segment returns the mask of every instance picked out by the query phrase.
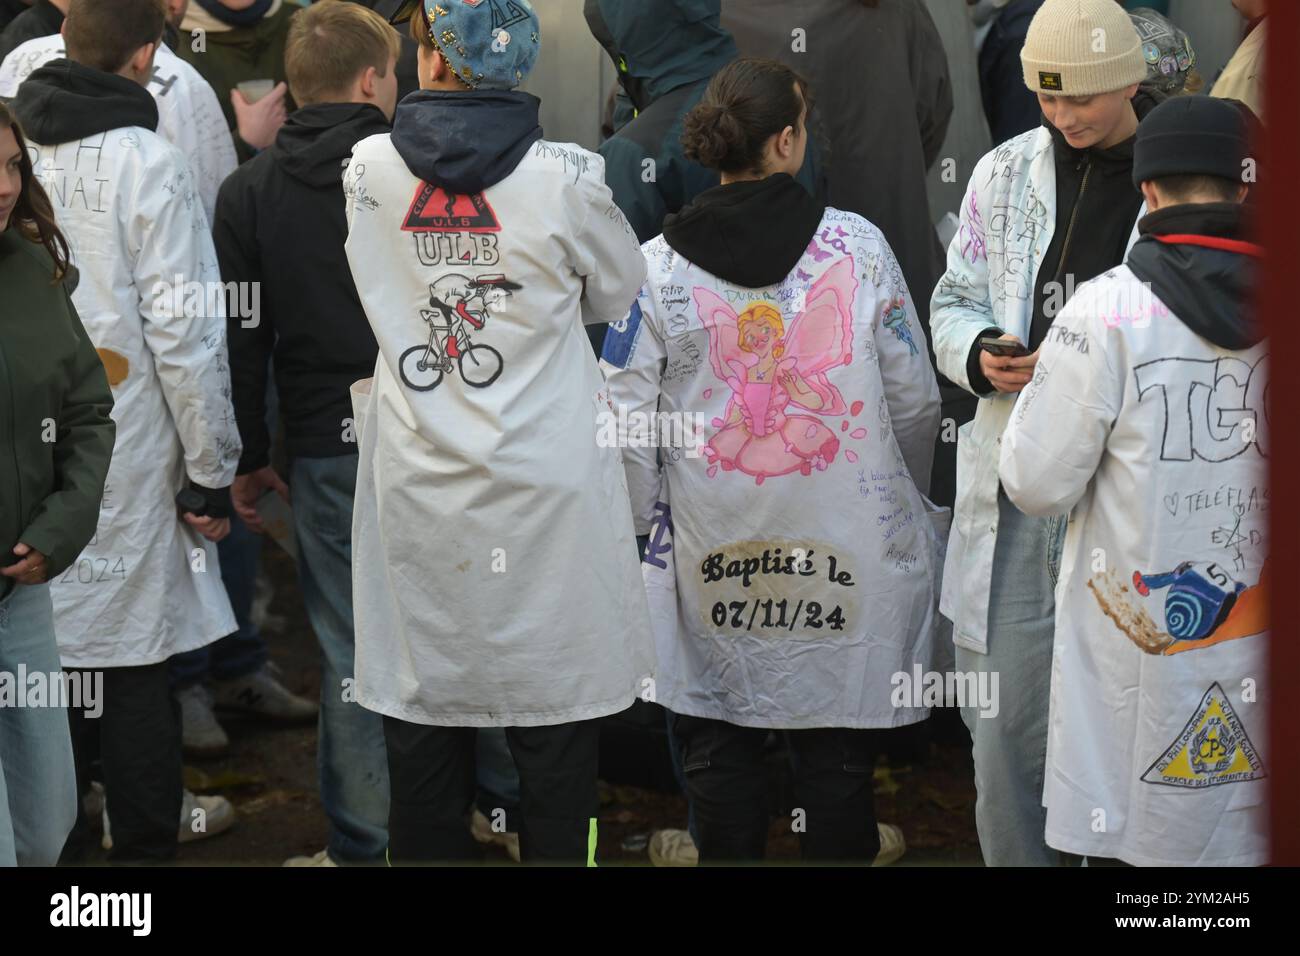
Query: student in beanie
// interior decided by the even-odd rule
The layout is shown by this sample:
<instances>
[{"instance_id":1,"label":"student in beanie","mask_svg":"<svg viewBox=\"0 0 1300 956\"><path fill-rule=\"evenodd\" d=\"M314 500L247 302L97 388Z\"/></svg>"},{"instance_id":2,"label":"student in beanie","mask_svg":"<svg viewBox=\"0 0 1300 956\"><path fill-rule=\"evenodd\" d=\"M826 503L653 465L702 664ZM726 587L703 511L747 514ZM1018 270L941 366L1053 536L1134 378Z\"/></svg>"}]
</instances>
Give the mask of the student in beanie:
<instances>
[{"instance_id":1,"label":"student in beanie","mask_svg":"<svg viewBox=\"0 0 1300 956\"><path fill-rule=\"evenodd\" d=\"M1132 182L1133 140L1140 119L1164 96L1139 85L1147 74L1141 42L1126 12L1113 0L1046 0L1031 22L1021 54L1025 86L1037 96L1043 124L996 147L977 164L963 203L960 228L948 251L948 269L933 293L931 324L939 370L981 399L974 421L958 433L959 482L940 610L953 621L958 671L999 673L1002 703L995 718L962 711L972 737L977 791L976 819L984 858L989 865L1051 865L1059 858L1043 841L1042 772L1046 742L1055 585L1064 521L1023 515L999 488L996 471L999 441L1019 391L1032 380L1039 346L1049 335L1054 317L1079 284L1121 263L1132 240L1143 197ZM984 347L980 341L1000 339L1001 345Z\"/></svg>"},{"instance_id":2,"label":"student in beanie","mask_svg":"<svg viewBox=\"0 0 1300 956\"><path fill-rule=\"evenodd\" d=\"M1196 95L1167 101L1145 118L1137 137L1133 175L1150 208L1125 263L1083 286L1059 316L1001 441L999 479L1016 506L1033 515L1069 515L1069 534L1061 561L1044 803L1047 844L1069 854L1145 866L1242 866L1268 863L1266 775L1277 761L1263 726L1268 708L1268 562L1269 348L1251 308L1262 250L1250 240L1243 219L1249 152L1247 112L1221 100ZM1240 489L1240 499L1196 508L1184 491L1197 488ZM1106 813L1106 826L1096 826L1098 807Z\"/></svg>"},{"instance_id":3,"label":"student in beanie","mask_svg":"<svg viewBox=\"0 0 1300 956\"><path fill-rule=\"evenodd\" d=\"M624 319L647 275L634 234L603 182L603 160L578 146L542 140L536 97L516 90L537 59L541 28L528 0L425 0L409 23L419 49L420 89L397 105L393 133L370 136L356 145L344 184L349 225L346 252L361 302L380 349L374 380L353 389L360 441L353 528L356 700L383 716L390 774L389 859L394 863L473 859L481 855L467 824L475 793L475 728L504 727L521 783L519 838L523 861L587 862L595 850L597 719L627 709L653 676L653 651L621 453L596 439L611 404L582 325ZM582 588L558 586L576 568L587 578Z\"/></svg>"}]
</instances>

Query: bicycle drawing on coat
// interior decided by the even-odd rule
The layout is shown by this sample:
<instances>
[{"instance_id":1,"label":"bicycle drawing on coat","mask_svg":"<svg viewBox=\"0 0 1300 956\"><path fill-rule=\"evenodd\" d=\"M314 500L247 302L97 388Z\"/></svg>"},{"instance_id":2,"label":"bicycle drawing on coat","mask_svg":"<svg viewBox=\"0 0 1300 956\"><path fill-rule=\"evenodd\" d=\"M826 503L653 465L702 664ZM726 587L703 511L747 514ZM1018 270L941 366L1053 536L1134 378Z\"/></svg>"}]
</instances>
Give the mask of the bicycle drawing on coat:
<instances>
[{"instance_id":1,"label":"bicycle drawing on coat","mask_svg":"<svg viewBox=\"0 0 1300 956\"><path fill-rule=\"evenodd\" d=\"M491 313L522 287L501 274L486 275L473 278L453 273L430 285L429 309L421 309L421 317L429 327L429 337L426 343L412 347L403 352L399 361L399 376L407 386L416 391L430 391L436 388L447 374L458 370L462 381L473 388L485 388L497 380L505 366L500 352L491 346L474 342L473 335L483 330Z\"/></svg>"}]
</instances>

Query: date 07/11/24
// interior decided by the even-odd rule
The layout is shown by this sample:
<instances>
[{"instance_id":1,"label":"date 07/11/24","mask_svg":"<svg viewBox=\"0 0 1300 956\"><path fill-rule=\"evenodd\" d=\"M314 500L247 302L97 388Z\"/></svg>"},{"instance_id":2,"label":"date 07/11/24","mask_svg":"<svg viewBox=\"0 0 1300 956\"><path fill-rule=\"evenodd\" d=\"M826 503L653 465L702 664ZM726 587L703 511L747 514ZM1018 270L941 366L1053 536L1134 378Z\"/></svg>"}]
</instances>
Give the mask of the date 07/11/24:
<instances>
[{"instance_id":1,"label":"date 07/11/24","mask_svg":"<svg viewBox=\"0 0 1300 956\"><path fill-rule=\"evenodd\" d=\"M755 626L762 628L783 628L793 631L797 625L813 629L826 627L838 632L844 628L844 619L841 607L837 605L823 618L823 607L819 602L799 600L794 607L792 616L786 617L791 608L788 599L766 600L715 602L711 614L714 625L721 628L727 625L730 614L730 629L753 630Z\"/></svg>"}]
</instances>

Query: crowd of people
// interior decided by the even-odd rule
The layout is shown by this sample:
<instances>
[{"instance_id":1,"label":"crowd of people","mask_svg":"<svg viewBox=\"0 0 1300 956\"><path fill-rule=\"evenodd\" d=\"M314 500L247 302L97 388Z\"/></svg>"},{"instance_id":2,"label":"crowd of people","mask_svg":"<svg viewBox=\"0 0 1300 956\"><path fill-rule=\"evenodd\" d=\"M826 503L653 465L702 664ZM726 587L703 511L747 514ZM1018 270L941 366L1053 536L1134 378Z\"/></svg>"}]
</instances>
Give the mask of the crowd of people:
<instances>
[{"instance_id":1,"label":"crowd of people","mask_svg":"<svg viewBox=\"0 0 1300 956\"><path fill-rule=\"evenodd\" d=\"M183 756L222 754L230 744L217 712L317 723L319 785L329 845L297 866L472 862L493 842L526 863L594 863L601 719L647 704L658 706L689 817L650 841L660 865L754 862L764 858L769 826L766 750L775 736L789 751L799 847L806 862L880 864L899 858L904 835L875 816L872 770L893 733L957 706L972 741L980 848L987 865L1255 865L1267 862L1268 341L1252 307L1262 249L1254 238L1267 0L1231 0L1251 29L1221 77L1198 73L1193 36L1158 11L1107 0L982 0L977 65L991 149L972 168L944 250L925 192L954 116L954 83L939 32L921 0L585 0L585 22L617 70L599 152L545 138L527 80L542 53L542 24L530 0L0 0L0 443L0 725L0 866L82 862L99 840L115 863L163 862L234 822L230 802L184 789ZM258 624L259 549L287 503L301 597L323 656L318 704L283 686ZM101 690L95 712L58 700L20 703L25 673Z\"/></svg>"}]
</instances>

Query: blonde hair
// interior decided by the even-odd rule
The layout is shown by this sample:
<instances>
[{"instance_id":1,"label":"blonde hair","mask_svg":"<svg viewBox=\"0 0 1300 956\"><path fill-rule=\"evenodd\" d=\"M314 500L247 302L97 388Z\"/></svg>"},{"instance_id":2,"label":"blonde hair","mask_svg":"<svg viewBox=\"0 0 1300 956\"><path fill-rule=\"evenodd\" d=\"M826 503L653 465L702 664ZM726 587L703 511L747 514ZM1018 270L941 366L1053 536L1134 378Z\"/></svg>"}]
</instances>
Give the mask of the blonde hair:
<instances>
[{"instance_id":1,"label":"blonde hair","mask_svg":"<svg viewBox=\"0 0 1300 956\"><path fill-rule=\"evenodd\" d=\"M295 15L292 19L285 47L285 71L291 94L299 106L328 102L345 95L367 67L373 66L380 76L387 76L390 61L400 54L400 37L381 15L364 6L343 0L319 0Z\"/></svg>"},{"instance_id":2,"label":"blonde hair","mask_svg":"<svg viewBox=\"0 0 1300 956\"><path fill-rule=\"evenodd\" d=\"M743 351L752 351L743 345L743 334L747 326L761 323L765 323L772 327L778 340L784 336L784 322L780 311L775 306L765 302L759 302L750 306L741 313L737 321L737 329L740 346ZM784 347L778 344L773 348L773 357L780 358L784 352Z\"/></svg>"}]
</instances>

